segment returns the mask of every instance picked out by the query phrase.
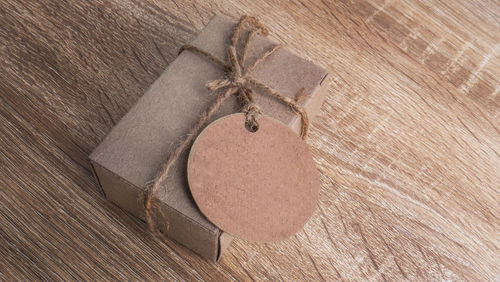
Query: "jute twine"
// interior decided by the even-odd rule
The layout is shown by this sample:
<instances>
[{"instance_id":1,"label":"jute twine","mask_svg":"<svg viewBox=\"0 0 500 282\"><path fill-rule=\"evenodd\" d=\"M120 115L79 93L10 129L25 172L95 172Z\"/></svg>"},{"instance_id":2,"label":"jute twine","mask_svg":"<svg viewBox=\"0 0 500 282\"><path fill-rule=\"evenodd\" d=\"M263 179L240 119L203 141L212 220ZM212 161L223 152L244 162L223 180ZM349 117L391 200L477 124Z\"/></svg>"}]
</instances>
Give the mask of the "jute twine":
<instances>
[{"instance_id":1,"label":"jute twine","mask_svg":"<svg viewBox=\"0 0 500 282\"><path fill-rule=\"evenodd\" d=\"M282 45L275 45L260 56L250 66L245 66L247 52L252 38L257 34L268 36L268 31L256 18L248 16L242 16L234 30L228 50L229 61L222 60L193 45L184 45L180 51L187 50L200 54L225 70L225 77L206 83L206 87L216 96L214 102L206 108L195 125L189 131L182 141L169 156L158 172L151 187L148 191L145 198L145 208L146 220L150 230L158 236L163 236L153 218L153 212L158 211L161 219L165 221L165 217L158 207L158 199L157 195L161 185L167 178L171 169L180 156L190 145L198 135L201 130L211 118L220 108L224 101L232 95L237 95L242 111L245 115L245 127L252 132L258 131L258 120L262 112L261 108L254 102L253 89L258 89L283 103L301 116L301 129L300 136L305 140L309 125L307 113L297 102L305 96L305 89L301 89L295 100L290 99L277 91L251 77L250 73L261 63L279 50ZM242 33L245 29L249 29L239 57L236 49Z\"/></svg>"}]
</instances>

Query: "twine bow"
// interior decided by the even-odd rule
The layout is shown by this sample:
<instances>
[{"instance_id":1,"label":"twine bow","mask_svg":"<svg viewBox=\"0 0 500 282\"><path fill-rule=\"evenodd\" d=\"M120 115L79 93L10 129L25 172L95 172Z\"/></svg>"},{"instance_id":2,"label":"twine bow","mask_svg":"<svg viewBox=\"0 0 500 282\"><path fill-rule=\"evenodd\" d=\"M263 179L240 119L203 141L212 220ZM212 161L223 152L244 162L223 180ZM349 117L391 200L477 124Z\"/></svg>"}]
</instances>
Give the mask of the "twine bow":
<instances>
[{"instance_id":1,"label":"twine bow","mask_svg":"<svg viewBox=\"0 0 500 282\"><path fill-rule=\"evenodd\" d=\"M202 55L225 70L225 77L208 82L205 86L216 96L214 102L205 109L197 123L189 132L181 143L170 155L157 174L151 187L145 197L145 208L146 220L151 231L162 237L153 219L153 210L158 210L163 218L165 218L160 209L157 208L157 194L161 185L168 176L170 170L178 158L189 146L210 119L220 108L224 101L232 95L236 94L241 106L241 112L245 113L245 126L252 132L258 131L258 120L262 112L261 108L254 102L253 89L259 89L264 93L279 100L301 116L301 129L300 136L304 139L306 138L309 124L307 113L297 102L304 96L305 89L301 89L295 101L251 77L250 73L262 62L281 48L281 45L275 45L259 57L249 66L245 67L246 56L252 38L257 34L268 36L268 31L256 18L242 15L233 33L228 51L229 62L220 59L207 52L192 45L183 45L180 51L188 50ZM247 26L249 31L240 56L238 56L237 47L242 31Z\"/></svg>"}]
</instances>

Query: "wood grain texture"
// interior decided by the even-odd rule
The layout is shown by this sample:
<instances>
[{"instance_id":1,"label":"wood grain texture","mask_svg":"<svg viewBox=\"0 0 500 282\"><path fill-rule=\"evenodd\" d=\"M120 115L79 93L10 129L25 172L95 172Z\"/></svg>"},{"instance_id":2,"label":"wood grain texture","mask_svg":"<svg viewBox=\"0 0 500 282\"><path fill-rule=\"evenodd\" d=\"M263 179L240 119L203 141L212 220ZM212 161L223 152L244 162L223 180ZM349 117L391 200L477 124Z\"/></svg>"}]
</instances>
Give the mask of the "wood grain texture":
<instances>
[{"instance_id":1,"label":"wood grain texture","mask_svg":"<svg viewBox=\"0 0 500 282\"><path fill-rule=\"evenodd\" d=\"M186 279L225 280L275 279L292 280L500 280L500 20L500 5L494 1L400 1L378 0L328 1L303 0L297 1L175 1L141 0L56 1L0 0L0 280ZM145 225L103 199L91 174L87 156L174 58L180 46L194 36L215 12L237 17L244 13L258 16L269 28L273 36L297 53L327 68L334 77L329 97L313 127L308 141L322 174L319 207L304 229L295 236L278 244L252 244L238 239L218 264L209 263L172 242L158 243L146 230Z\"/></svg>"}]
</instances>

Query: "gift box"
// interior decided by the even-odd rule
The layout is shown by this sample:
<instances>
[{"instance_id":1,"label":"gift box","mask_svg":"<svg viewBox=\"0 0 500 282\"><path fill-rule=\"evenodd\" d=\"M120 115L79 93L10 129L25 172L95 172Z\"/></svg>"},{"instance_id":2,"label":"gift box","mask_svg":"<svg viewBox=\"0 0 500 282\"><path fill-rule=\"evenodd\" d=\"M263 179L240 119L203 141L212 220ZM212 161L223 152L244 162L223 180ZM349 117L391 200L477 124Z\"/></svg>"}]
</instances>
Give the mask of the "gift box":
<instances>
[{"instance_id":1,"label":"gift box","mask_svg":"<svg viewBox=\"0 0 500 282\"><path fill-rule=\"evenodd\" d=\"M99 146L90 154L90 160L99 183L108 199L125 210L144 220L145 216L144 196L156 173L171 152L197 121L200 115L213 100L215 96L205 87L205 83L224 77L224 70L203 56L189 50L183 50L130 110L109 133ZM231 235L218 228L205 218L198 209L190 193L186 177L186 168L189 152L184 152L175 164L157 197L158 207L162 214L159 227L165 235L211 261L217 261L232 241ZM281 48L252 71L253 78L288 97L296 101L307 111L310 121L319 110L327 92L328 75L325 70L285 49ZM229 41L236 23L232 20L221 16L215 16L190 44L222 60L226 60ZM261 95L256 91L255 100L265 114L271 116L287 125L298 133L301 126L300 116L290 110L286 105L266 95ZM275 44L266 37L256 35L248 47L248 53L246 61L250 63ZM235 97L231 97L211 120L240 111L239 103ZM298 97L299 93L308 93Z\"/></svg>"}]
</instances>

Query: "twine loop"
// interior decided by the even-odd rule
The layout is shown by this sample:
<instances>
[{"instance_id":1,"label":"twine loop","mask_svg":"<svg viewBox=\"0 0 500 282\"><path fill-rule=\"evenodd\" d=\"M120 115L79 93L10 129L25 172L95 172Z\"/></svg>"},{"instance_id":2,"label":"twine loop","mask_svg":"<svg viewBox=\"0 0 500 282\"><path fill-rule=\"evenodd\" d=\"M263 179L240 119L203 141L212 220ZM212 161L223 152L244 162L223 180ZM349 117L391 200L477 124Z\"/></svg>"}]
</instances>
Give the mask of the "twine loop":
<instances>
[{"instance_id":1,"label":"twine loop","mask_svg":"<svg viewBox=\"0 0 500 282\"><path fill-rule=\"evenodd\" d=\"M262 114L262 110L256 103L252 102L247 104L247 105L243 107L242 112L245 113L245 127L251 132L256 132L259 128L258 119Z\"/></svg>"}]
</instances>

